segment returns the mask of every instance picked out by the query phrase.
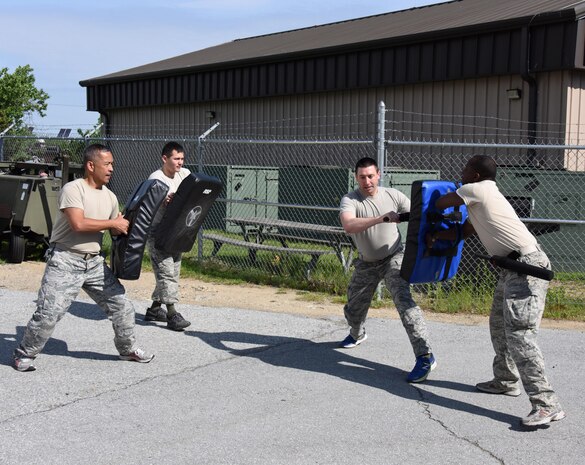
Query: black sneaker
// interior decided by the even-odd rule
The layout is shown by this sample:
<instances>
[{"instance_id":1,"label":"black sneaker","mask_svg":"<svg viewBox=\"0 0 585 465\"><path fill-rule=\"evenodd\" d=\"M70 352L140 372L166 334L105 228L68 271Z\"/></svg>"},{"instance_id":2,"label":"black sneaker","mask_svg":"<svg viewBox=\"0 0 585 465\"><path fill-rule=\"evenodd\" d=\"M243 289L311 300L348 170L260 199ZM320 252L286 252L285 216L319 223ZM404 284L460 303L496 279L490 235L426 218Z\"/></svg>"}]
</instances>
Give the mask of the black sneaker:
<instances>
[{"instance_id":1,"label":"black sneaker","mask_svg":"<svg viewBox=\"0 0 585 465\"><path fill-rule=\"evenodd\" d=\"M158 307L154 308L147 308L146 315L145 313L144 320L147 321L154 321L167 322L167 312L161 307Z\"/></svg>"},{"instance_id":2,"label":"black sneaker","mask_svg":"<svg viewBox=\"0 0 585 465\"><path fill-rule=\"evenodd\" d=\"M167 326L170 329L176 331L181 331L186 328L192 324L190 322L184 319L180 313L175 313L168 319Z\"/></svg>"}]
</instances>

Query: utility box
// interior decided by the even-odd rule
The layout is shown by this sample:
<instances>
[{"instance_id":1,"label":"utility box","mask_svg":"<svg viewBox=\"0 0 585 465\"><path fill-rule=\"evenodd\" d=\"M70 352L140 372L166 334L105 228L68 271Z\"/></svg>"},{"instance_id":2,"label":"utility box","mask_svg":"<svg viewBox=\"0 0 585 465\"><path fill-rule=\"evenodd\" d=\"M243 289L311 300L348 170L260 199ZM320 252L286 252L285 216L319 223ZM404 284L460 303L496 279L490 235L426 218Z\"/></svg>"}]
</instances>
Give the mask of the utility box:
<instances>
[{"instance_id":1,"label":"utility box","mask_svg":"<svg viewBox=\"0 0 585 465\"><path fill-rule=\"evenodd\" d=\"M278 185L279 173L278 168L271 167L225 165L207 165L203 167L203 173L219 178L224 186L224 191L215 202L209 212L204 224L204 228L224 230L230 232L240 232L241 228L229 222L225 218L236 217L255 217L276 219L278 215L278 207L274 205L261 205L246 202L278 203ZM190 170L196 172L198 168L191 166L185 166Z\"/></svg>"},{"instance_id":2,"label":"utility box","mask_svg":"<svg viewBox=\"0 0 585 465\"><path fill-rule=\"evenodd\" d=\"M352 170L344 167L330 166L287 166L280 168L278 204L282 204L299 206L304 208L287 207L279 206L279 218L283 220L332 226L340 226L339 215L339 205L342 197L355 187L355 178ZM315 209L315 206L331 208L327 210Z\"/></svg>"},{"instance_id":3,"label":"utility box","mask_svg":"<svg viewBox=\"0 0 585 465\"><path fill-rule=\"evenodd\" d=\"M514 207L520 218L555 220L585 220L585 201L583 197L583 186L585 186L585 173L560 170L550 170L530 169L519 167L498 167L497 182L499 189ZM540 223L526 222L527 227L533 232L551 260L555 271L573 272L582 271L585 265L585 247L575 247L575 244L585 244L585 225L554 223Z\"/></svg>"},{"instance_id":4,"label":"utility box","mask_svg":"<svg viewBox=\"0 0 585 465\"><path fill-rule=\"evenodd\" d=\"M384 174L382 178L382 185L385 187L391 187L397 189L411 199L411 191L413 181L428 180L440 180L440 170L412 170L394 167L384 168ZM402 243L406 242L408 222L398 224L398 229L401 236Z\"/></svg>"},{"instance_id":5,"label":"utility box","mask_svg":"<svg viewBox=\"0 0 585 465\"><path fill-rule=\"evenodd\" d=\"M285 207L281 206L279 210L279 218L284 220L336 226L340 226L339 213L339 207L341 199L345 194L358 188L353 169L344 167L330 166L290 166L280 168L278 200L280 204L301 205L306 208ZM385 169L381 182L383 186L396 188L410 198L412 182L416 180L435 180L440 178L440 170L412 170L392 167ZM398 225L404 240L405 239L407 224ZM314 206L327 207L331 208L326 210L316 210Z\"/></svg>"},{"instance_id":6,"label":"utility box","mask_svg":"<svg viewBox=\"0 0 585 465\"><path fill-rule=\"evenodd\" d=\"M440 180L440 170L414 170L401 168L389 167L390 168L385 168L382 180L384 187L391 187L403 192L410 200L411 196L411 189L413 181L428 180Z\"/></svg>"}]
</instances>

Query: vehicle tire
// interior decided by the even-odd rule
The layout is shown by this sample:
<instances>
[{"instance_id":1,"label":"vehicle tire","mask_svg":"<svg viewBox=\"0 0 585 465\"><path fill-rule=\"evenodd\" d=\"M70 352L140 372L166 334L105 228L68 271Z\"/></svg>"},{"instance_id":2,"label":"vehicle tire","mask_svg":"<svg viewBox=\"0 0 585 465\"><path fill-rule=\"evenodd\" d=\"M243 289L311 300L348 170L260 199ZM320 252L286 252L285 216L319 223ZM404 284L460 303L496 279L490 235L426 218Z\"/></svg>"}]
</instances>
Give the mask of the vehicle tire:
<instances>
[{"instance_id":1,"label":"vehicle tire","mask_svg":"<svg viewBox=\"0 0 585 465\"><path fill-rule=\"evenodd\" d=\"M8 261L11 263L20 263L24 260L25 256L25 251L26 241L24 237L16 234L13 231L10 235L8 245Z\"/></svg>"}]
</instances>

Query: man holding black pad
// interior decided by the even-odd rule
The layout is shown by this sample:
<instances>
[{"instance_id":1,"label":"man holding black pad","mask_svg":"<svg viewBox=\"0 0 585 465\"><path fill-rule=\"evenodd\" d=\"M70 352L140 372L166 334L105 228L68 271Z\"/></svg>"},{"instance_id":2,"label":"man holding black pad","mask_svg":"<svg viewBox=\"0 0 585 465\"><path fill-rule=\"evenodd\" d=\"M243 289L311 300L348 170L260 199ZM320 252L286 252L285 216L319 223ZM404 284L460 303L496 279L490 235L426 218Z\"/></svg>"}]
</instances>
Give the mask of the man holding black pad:
<instances>
[{"instance_id":1,"label":"man holding black pad","mask_svg":"<svg viewBox=\"0 0 585 465\"><path fill-rule=\"evenodd\" d=\"M490 317L490 336L496 354L493 363L494 380L476 384L477 389L483 392L513 396L521 395L518 383L521 380L532 405L532 412L521 421L524 426L537 426L563 419L565 414L556 395L544 374L544 358L537 344L537 335L544 308L549 281L507 269L501 269L493 300ZM475 233L491 256L506 257L524 264L550 271L551 266L548 258L526 226L521 222L513 208L496 186L496 162L489 156L474 156L467 163L462 172L462 187L439 198L434 205L440 210L465 204L469 219L461 226L462 230L457 232L454 228L427 234L426 243L431 249L437 240L454 240L458 237L466 238Z\"/></svg>"},{"instance_id":2,"label":"man holding black pad","mask_svg":"<svg viewBox=\"0 0 585 465\"><path fill-rule=\"evenodd\" d=\"M148 179L157 179L165 183L169 188L167 197L162 203L154 218L147 242L156 283L152 296L152 305L146 310L145 321L157 321L166 322L169 329L176 331L182 331L191 324L176 310L175 306L179 299L179 282L182 256L181 252L170 252L156 247L155 237L168 206L172 200L182 181L190 175L191 171L183 167L185 154L183 148L179 143L170 141L163 147L161 156L162 160L162 167L151 174ZM166 307L166 312L162 307L163 303Z\"/></svg>"}]
</instances>

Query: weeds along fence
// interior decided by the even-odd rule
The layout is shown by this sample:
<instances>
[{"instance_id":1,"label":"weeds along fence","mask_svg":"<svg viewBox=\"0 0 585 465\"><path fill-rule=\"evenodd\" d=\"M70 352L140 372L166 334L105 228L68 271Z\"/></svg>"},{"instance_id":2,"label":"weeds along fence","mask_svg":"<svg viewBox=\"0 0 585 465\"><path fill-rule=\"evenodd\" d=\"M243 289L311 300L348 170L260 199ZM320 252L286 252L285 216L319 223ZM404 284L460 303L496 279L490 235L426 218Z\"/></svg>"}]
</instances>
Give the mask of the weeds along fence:
<instances>
[{"instance_id":1,"label":"weeds along fence","mask_svg":"<svg viewBox=\"0 0 585 465\"><path fill-rule=\"evenodd\" d=\"M339 228L339 204L342 196L357 187L353 173L355 162L365 155L377 159L382 170L382 185L398 189L410 197L412 181L437 179L458 181L465 162L474 154L489 154L498 162L498 186L539 241L551 259L559 283L568 283L564 291L581 304L585 298L585 206L585 146L560 144L556 131L539 130L540 137L523 138L510 128L510 122L492 127L485 121L446 122L448 116L440 115L441 125L434 121L435 115L406 115L380 107L375 130L362 138L294 139L234 136L213 131L189 137L147 138L49 138L5 136L0 140L0 161L33 160L48 162L66 153L73 162L80 162L83 148L94 141L108 145L114 153L115 169L110 187L124 204L139 183L160 166L160 150L168 140L177 140L186 148L186 165L192 172L202 172L218 177L225 187L208 215L198 241L186 258L207 265L247 272L264 273L318 285L343 294L351 272L352 248L349 240L339 241L337 254L323 233L307 230L278 229L278 221L304 223ZM474 253L486 253L478 241L472 238L466 241L457 279L480 283L493 278L493 270ZM275 224L262 239L265 248L252 249L240 246L244 238L258 244L262 226L237 224L233 218L261 218ZM221 247L206 236L227 238ZM307 253L288 253L285 247L301 249ZM398 226L405 240L407 224ZM458 124L466 129L465 133L456 131Z\"/></svg>"}]
</instances>

